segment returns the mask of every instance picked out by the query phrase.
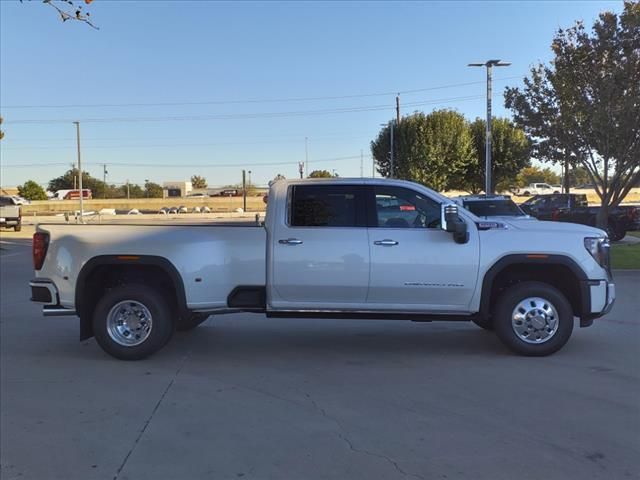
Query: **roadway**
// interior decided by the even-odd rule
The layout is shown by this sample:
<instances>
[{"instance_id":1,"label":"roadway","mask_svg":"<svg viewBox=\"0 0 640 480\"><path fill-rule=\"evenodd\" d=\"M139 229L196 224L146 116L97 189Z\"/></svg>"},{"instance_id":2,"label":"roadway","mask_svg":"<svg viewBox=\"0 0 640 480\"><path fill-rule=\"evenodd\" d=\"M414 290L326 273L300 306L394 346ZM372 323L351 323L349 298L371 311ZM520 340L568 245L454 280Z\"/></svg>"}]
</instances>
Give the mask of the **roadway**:
<instances>
[{"instance_id":1,"label":"roadway","mask_svg":"<svg viewBox=\"0 0 640 480\"><path fill-rule=\"evenodd\" d=\"M510 355L493 335L470 324L278 319L248 313L212 318L192 332L177 334L160 353L142 362L120 362L104 354L92 339L79 343L77 318L42 318L39 307L30 303L27 283L32 275L28 240L5 235L0 246L0 476L3 480L178 479L474 479L640 479L640 341L640 271L616 274L618 300L612 312L589 329L576 329L566 348L548 358L527 358Z\"/></svg>"}]
</instances>

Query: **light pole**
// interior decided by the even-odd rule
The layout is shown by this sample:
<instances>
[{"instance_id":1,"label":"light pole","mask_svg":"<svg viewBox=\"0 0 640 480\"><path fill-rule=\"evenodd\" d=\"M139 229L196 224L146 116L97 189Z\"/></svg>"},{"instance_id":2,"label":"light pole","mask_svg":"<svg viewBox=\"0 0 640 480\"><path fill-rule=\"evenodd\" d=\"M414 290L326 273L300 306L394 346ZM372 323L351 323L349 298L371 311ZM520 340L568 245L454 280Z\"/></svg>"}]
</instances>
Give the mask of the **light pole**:
<instances>
[{"instance_id":1,"label":"light pole","mask_svg":"<svg viewBox=\"0 0 640 480\"><path fill-rule=\"evenodd\" d=\"M485 153L485 196L493 193L491 174L491 156L492 152L491 141L492 104L492 67L504 67L512 64L507 62L501 62L498 58L484 63L471 63L467 66L480 67L486 67L487 83L487 111L486 130Z\"/></svg>"},{"instance_id":2,"label":"light pole","mask_svg":"<svg viewBox=\"0 0 640 480\"><path fill-rule=\"evenodd\" d=\"M76 125L77 139L77 155L79 186L80 193L79 197L80 201L80 223L84 223L83 214L83 185L81 161L80 133L80 125L79 121L72 122Z\"/></svg>"}]
</instances>

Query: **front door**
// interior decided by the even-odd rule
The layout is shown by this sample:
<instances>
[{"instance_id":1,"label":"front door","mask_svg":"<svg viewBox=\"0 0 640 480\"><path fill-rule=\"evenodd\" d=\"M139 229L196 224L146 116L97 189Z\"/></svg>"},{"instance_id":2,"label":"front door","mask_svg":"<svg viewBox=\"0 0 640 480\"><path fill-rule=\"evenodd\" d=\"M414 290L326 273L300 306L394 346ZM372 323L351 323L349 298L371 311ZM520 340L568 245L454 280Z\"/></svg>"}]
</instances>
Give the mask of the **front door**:
<instances>
[{"instance_id":1,"label":"front door","mask_svg":"<svg viewBox=\"0 0 640 480\"><path fill-rule=\"evenodd\" d=\"M319 309L359 309L365 305L368 286L370 261L364 204L365 192L364 186L339 184L293 185L289 187L287 213L276 222L271 243L269 306L274 309L308 310Z\"/></svg>"},{"instance_id":2,"label":"front door","mask_svg":"<svg viewBox=\"0 0 640 480\"><path fill-rule=\"evenodd\" d=\"M428 312L454 312L466 310L474 293L478 276L479 248L478 232L474 223L468 221L469 241L464 244L455 243L451 234L440 229L440 203L417 191L402 187L377 185L372 187L369 199L369 206L375 201L375 216L369 229L369 245L371 253L371 273L367 302L371 308L407 311L418 310Z\"/></svg>"}]
</instances>

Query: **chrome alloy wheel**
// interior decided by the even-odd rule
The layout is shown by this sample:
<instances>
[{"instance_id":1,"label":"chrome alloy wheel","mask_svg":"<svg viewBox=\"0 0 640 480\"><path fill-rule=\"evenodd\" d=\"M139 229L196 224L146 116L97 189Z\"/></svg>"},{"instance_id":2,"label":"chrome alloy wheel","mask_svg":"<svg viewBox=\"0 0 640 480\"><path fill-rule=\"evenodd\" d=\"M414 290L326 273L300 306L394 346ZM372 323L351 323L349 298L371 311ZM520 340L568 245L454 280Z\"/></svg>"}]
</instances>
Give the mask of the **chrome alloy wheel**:
<instances>
[{"instance_id":1,"label":"chrome alloy wheel","mask_svg":"<svg viewBox=\"0 0 640 480\"><path fill-rule=\"evenodd\" d=\"M107 316L107 331L112 340L120 345L128 347L136 346L142 343L149 337L153 323L151 314L148 308L143 304L134 300L125 300L118 303L112 307Z\"/></svg>"},{"instance_id":2,"label":"chrome alloy wheel","mask_svg":"<svg viewBox=\"0 0 640 480\"><path fill-rule=\"evenodd\" d=\"M558 329L559 323L558 312L552 303L545 299L538 297L528 297L519 302L512 312L512 328L520 340L530 344L538 344L545 343L553 337Z\"/></svg>"}]
</instances>

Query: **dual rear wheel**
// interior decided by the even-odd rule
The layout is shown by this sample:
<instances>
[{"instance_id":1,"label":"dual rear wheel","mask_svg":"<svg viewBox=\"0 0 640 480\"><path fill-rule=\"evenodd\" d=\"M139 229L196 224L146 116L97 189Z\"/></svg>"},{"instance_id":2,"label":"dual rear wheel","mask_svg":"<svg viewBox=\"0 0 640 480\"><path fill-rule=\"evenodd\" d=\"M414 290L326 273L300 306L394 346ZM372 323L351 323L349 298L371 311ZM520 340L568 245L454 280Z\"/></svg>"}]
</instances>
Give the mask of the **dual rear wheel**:
<instances>
[{"instance_id":1,"label":"dual rear wheel","mask_svg":"<svg viewBox=\"0 0 640 480\"><path fill-rule=\"evenodd\" d=\"M171 338L175 330L182 331L192 330L208 318L206 314L193 314L189 317L176 320L173 310L162 295L156 289L140 284L129 284L116 287L106 292L96 306L93 316L93 330L97 343L110 355L123 360L138 360L148 357L164 346Z\"/></svg>"}]
</instances>

